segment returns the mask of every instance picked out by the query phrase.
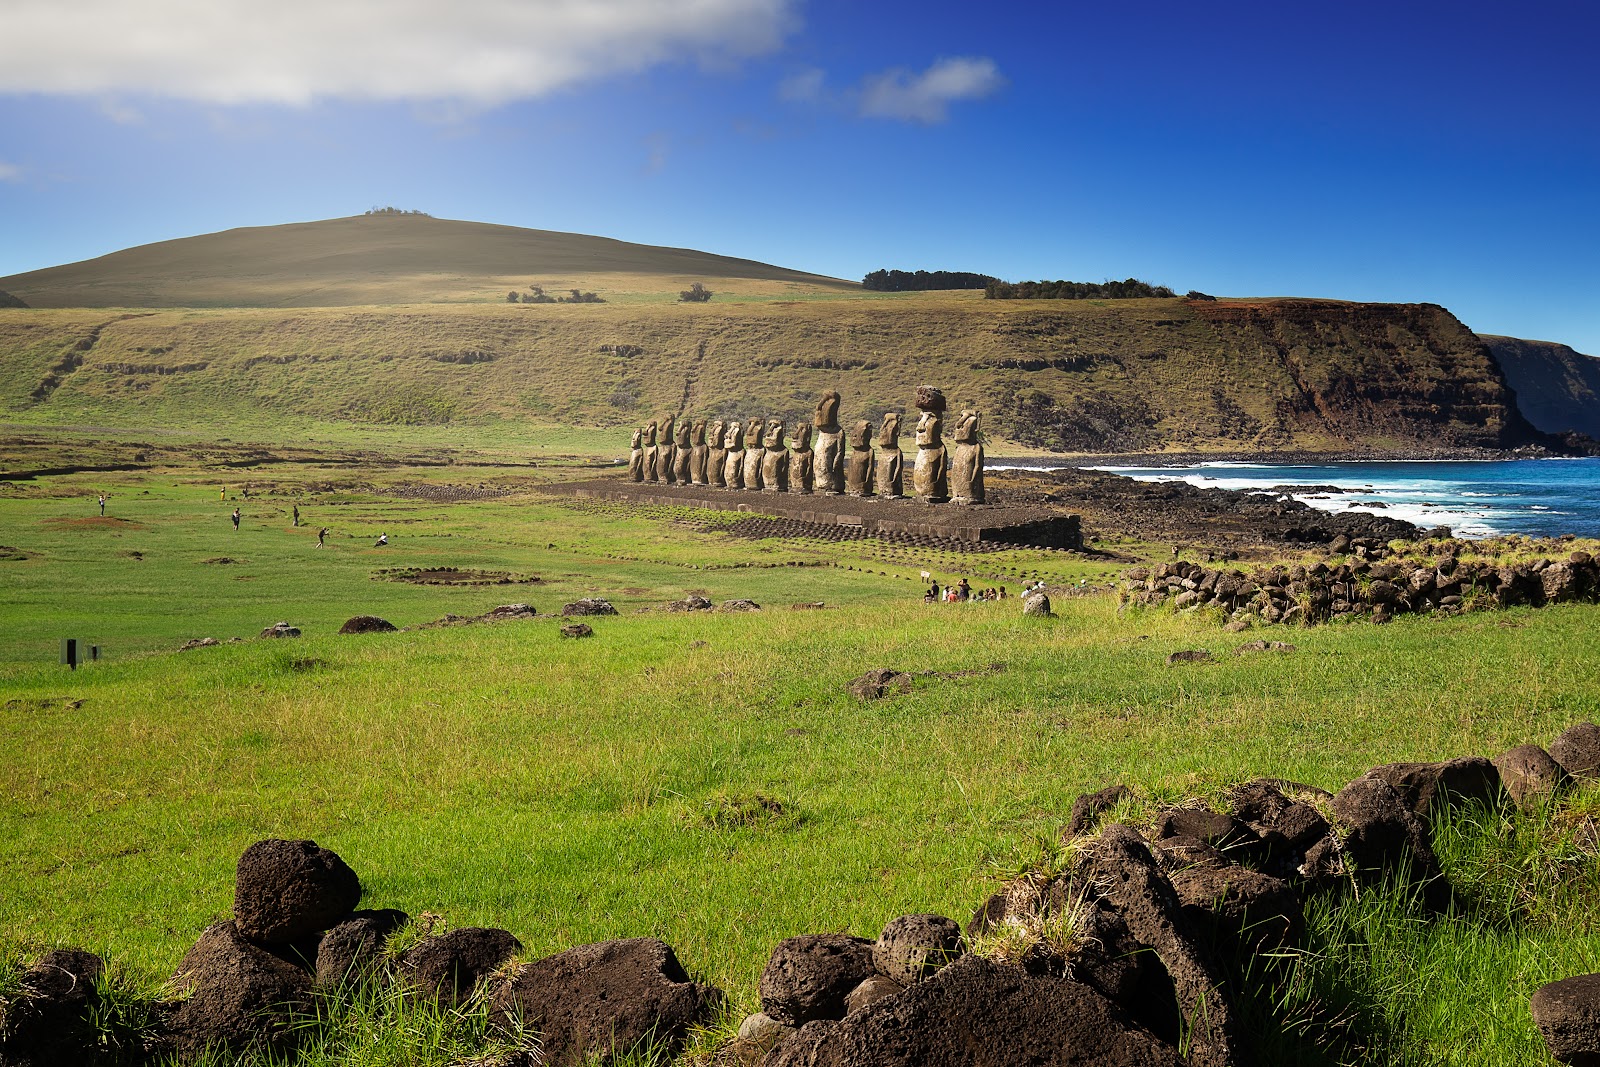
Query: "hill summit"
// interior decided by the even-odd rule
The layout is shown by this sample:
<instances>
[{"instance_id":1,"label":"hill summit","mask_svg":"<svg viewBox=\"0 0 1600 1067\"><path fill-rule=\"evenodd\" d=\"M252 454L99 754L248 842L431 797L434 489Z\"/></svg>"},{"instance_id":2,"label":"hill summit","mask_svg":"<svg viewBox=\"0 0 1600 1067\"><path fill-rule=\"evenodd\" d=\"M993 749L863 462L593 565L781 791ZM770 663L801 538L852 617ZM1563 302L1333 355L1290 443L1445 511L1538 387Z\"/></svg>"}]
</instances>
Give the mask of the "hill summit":
<instances>
[{"instance_id":1,"label":"hill summit","mask_svg":"<svg viewBox=\"0 0 1600 1067\"><path fill-rule=\"evenodd\" d=\"M305 223L243 228L138 246L93 259L0 278L0 288L36 307L295 307L504 301L509 291L534 286L654 293L676 291L698 281L712 288L775 292L859 289L858 284L762 263L687 249L644 245L595 236L437 218L419 214L382 213Z\"/></svg>"}]
</instances>

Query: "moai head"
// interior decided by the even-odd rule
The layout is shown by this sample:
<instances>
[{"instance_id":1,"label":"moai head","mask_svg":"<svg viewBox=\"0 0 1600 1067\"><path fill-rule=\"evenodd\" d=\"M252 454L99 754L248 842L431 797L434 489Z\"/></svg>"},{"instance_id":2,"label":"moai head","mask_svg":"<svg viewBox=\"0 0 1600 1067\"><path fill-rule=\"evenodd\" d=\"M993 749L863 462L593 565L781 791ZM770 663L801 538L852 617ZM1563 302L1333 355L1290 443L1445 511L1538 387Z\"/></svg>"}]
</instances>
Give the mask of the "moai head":
<instances>
[{"instance_id":1,"label":"moai head","mask_svg":"<svg viewBox=\"0 0 1600 1067\"><path fill-rule=\"evenodd\" d=\"M810 449L812 430L811 422L802 421L797 424L793 433L793 450L802 452Z\"/></svg>"},{"instance_id":2,"label":"moai head","mask_svg":"<svg viewBox=\"0 0 1600 1067\"><path fill-rule=\"evenodd\" d=\"M878 445L884 449L893 449L898 447L901 430L900 424L901 416L897 413L891 412L886 414L878 435Z\"/></svg>"},{"instance_id":3,"label":"moai head","mask_svg":"<svg viewBox=\"0 0 1600 1067\"><path fill-rule=\"evenodd\" d=\"M919 447L938 447L942 445L942 415L935 411L924 411L918 421L916 440Z\"/></svg>"},{"instance_id":4,"label":"moai head","mask_svg":"<svg viewBox=\"0 0 1600 1067\"><path fill-rule=\"evenodd\" d=\"M742 450L744 443L744 427L735 420L730 423L726 433L725 443L728 450Z\"/></svg>"},{"instance_id":5,"label":"moai head","mask_svg":"<svg viewBox=\"0 0 1600 1067\"><path fill-rule=\"evenodd\" d=\"M658 421L658 440L665 445L673 443L675 415L669 414L663 419Z\"/></svg>"},{"instance_id":6,"label":"moai head","mask_svg":"<svg viewBox=\"0 0 1600 1067\"><path fill-rule=\"evenodd\" d=\"M718 419L710 421L706 430L707 440L712 448L725 448L725 421Z\"/></svg>"},{"instance_id":7,"label":"moai head","mask_svg":"<svg viewBox=\"0 0 1600 1067\"><path fill-rule=\"evenodd\" d=\"M678 426L676 434L676 445L680 448L689 448L691 444L691 434L692 428L687 420Z\"/></svg>"},{"instance_id":8,"label":"moai head","mask_svg":"<svg viewBox=\"0 0 1600 1067\"><path fill-rule=\"evenodd\" d=\"M775 419L768 422L763 442L765 449L777 451L784 449L784 426L781 420Z\"/></svg>"},{"instance_id":9,"label":"moai head","mask_svg":"<svg viewBox=\"0 0 1600 1067\"><path fill-rule=\"evenodd\" d=\"M914 403L919 410L926 412L943 413L946 409L946 401L942 391L936 387L923 385L916 388Z\"/></svg>"},{"instance_id":10,"label":"moai head","mask_svg":"<svg viewBox=\"0 0 1600 1067\"><path fill-rule=\"evenodd\" d=\"M969 410L962 411L955 427L954 438L957 443L968 444L976 444L978 440L980 417L980 413Z\"/></svg>"},{"instance_id":11,"label":"moai head","mask_svg":"<svg viewBox=\"0 0 1600 1067\"><path fill-rule=\"evenodd\" d=\"M636 450L642 447L644 432L643 427L633 431L631 442L631 448Z\"/></svg>"},{"instance_id":12,"label":"moai head","mask_svg":"<svg viewBox=\"0 0 1600 1067\"><path fill-rule=\"evenodd\" d=\"M694 422L692 429L692 443L694 447L705 446L707 437L707 421L702 419Z\"/></svg>"},{"instance_id":13,"label":"moai head","mask_svg":"<svg viewBox=\"0 0 1600 1067\"><path fill-rule=\"evenodd\" d=\"M866 420L860 420L855 423L850 432L850 447L856 451L865 451L871 448L871 423Z\"/></svg>"},{"instance_id":14,"label":"moai head","mask_svg":"<svg viewBox=\"0 0 1600 1067\"><path fill-rule=\"evenodd\" d=\"M644 426L644 444L648 446L655 446L657 443L658 429L657 423L653 421Z\"/></svg>"},{"instance_id":15,"label":"moai head","mask_svg":"<svg viewBox=\"0 0 1600 1067\"><path fill-rule=\"evenodd\" d=\"M816 407L814 424L818 433L838 433L840 429L837 419L840 401L840 395L835 391L831 390L823 394Z\"/></svg>"}]
</instances>

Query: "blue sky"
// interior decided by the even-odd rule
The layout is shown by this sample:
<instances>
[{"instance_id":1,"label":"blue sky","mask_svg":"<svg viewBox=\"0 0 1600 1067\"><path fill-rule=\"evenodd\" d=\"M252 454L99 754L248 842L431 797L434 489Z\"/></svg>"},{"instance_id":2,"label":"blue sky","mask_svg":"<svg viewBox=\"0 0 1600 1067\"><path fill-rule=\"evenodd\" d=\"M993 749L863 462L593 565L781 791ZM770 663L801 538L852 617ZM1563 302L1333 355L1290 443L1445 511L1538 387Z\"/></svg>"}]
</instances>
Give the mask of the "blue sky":
<instances>
[{"instance_id":1,"label":"blue sky","mask_svg":"<svg viewBox=\"0 0 1600 1067\"><path fill-rule=\"evenodd\" d=\"M875 268L976 270L1011 279L1128 277L1226 295L1294 295L1445 304L1475 330L1554 340L1600 355L1600 6L1592 2L1189 3L1005 5L811 0L227 0L8 0L0 50L0 275L91 257L131 245L227 228L343 216L383 203L468 219L694 247L854 279Z\"/></svg>"}]
</instances>

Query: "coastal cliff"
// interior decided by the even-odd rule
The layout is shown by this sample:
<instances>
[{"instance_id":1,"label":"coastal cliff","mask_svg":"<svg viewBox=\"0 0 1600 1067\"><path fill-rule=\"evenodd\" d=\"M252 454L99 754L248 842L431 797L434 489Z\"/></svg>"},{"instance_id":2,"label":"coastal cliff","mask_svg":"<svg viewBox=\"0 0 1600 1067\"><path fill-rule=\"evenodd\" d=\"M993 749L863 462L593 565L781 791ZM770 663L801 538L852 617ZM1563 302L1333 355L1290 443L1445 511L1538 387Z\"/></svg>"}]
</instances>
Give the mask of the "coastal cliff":
<instances>
[{"instance_id":1,"label":"coastal cliff","mask_svg":"<svg viewBox=\"0 0 1600 1067\"><path fill-rule=\"evenodd\" d=\"M1582 354L1563 344L1482 334L1511 388L1515 391L1519 409L1533 426L1546 433L1575 432L1600 440L1600 358Z\"/></svg>"}]
</instances>

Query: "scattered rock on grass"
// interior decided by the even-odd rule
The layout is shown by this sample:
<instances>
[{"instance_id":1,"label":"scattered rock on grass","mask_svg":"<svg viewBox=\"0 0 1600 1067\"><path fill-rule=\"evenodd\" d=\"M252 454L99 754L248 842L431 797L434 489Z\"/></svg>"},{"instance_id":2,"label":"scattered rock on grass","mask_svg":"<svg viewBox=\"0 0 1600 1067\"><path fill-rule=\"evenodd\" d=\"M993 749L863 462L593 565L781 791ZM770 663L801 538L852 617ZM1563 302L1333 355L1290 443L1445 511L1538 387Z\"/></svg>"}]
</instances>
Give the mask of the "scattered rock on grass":
<instances>
[{"instance_id":1,"label":"scattered rock on grass","mask_svg":"<svg viewBox=\"0 0 1600 1067\"><path fill-rule=\"evenodd\" d=\"M711 611L714 605L707 597L692 594L681 600L668 603L665 607L666 611L676 613L699 611Z\"/></svg>"},{"instance_id":2,"label":"scattered rock on grass","mask_svg":"<svg viewBox=\"0 0 1600 1067\"><path fill-rule=\"evenodd\" d=\"M96 982L104 970L103 960L91 953L76 949L60 949L50 952L20 975L17 996L0 999L0 1064L37 1067L94 1062L101 1034L90 1022L91 1009L98 998Z\"/></svg>"},{"instance_id":3,"label":"scattered rock on grass","mask_svg":"<svg viewBox=\"0 0 1600 1067\"><path fill-rule=\"evenodd\" d=\"M1184 663L1208 663L1213 661L1213 656L1208 650L1200 649L1193 650L1182 650L1169 654L1166 658L1167 665L1172 666Z\"/></svg>"},{"instance_id":4,"label":"scattered rock on grass","mask_svg":"<svg viewBox=\"0 0 1600 1067\"><path fill-rule=\"evenodd\" d=\"M875 972L873 960L874 942L842 933L802 935L785 939L774 950L760 980L759 989L762 1011L778 1021L795 1027L816 1019L838 1019L844 1016L846 999L852 991Z\"/></svg>"},{"instance_id":5,"label":"scattered rock on grass","mask_svg":"<svg viewBox=\"0 0 1600 1067\"><path fill-rule=\"evenodd\" d=\"M912 685L912 677L908 674L885 668L868 671L851 682L848 687L850 694L861 700L876 700L892 694L909 692Z\"/></svg>"},{"instance_id":6,"label":"scattered rock on grass","mask_svg":"<svg viewBox=\"0 0 1600 1067\"><path fill-rule=\"evenodd\" d=\"M1297 646L1286 642L1261 640L1257 639L1241 645L1233 651L1235 655L1241 655L1252 652L1277 652L1288 653L1297 651Z\"/></svg>"},{"instance_id":7,"label":"scattered rock on grass","mask_svg":"<svg viewBox=\"0 0 1600 1067\"><path fill-rule=\"evenodd\" d=\"M579 616L618 615L617 609L608 600L601 598L584 598L575 602L567 604L563 607L561 614L565 616Z\"/></svg>"},{"instance_id":8,"label":"scattered rock on grass","mask_svg":"<svg viewBox=\"0 0 1600 1067\"><path fill-rule=\"evenodd\" d=\"M349 619L343 624L338 632L342 634L359 634L396 632L398 628L386 620L376 616L366 615L358 615Z\"/></svg>"},{"instance_id":9,"label":"scattered rock on grass","mask_svg":"<svg viewBox=\"0 0 1600 1067\"><path fill-rule=\"evenodd\" d=\"M204 932L179 965L174 980L189 991L169 1019L178 1050L193 1054L212 1044L231 1049L259 1047L281 1051L293 1048L300 1033L292 1024L296 1015L310 1010L312 977L302 963L286 951L276 952L255 943L243 935L233 921L214 924Z\"/></svg>"},{"instance_id":10,"label":"scattered rock on grass","mask_svg":"<svg viewBox=\"0 0 1600 1067\"><path fill-rule=\"evenodd\" d=\"M318 944L315 971L316 985L321 988L358 987L366 984L381 972L383 946L388 937L410 920L405 912L394 909L379 909L357 912L325 933Z\"/></svg>"},{"instance_id":11,"label":"scattered rock on grass","mask_svg":"<svg viewBox=\"0 0 1600 1067\"><path fill-rule=\"evenodd\" d=\"M1366 776L1385 780L1420 818L1439 814L1449 805L1477 802L1492 806L1500 804L1505 798L1499 771L1491 761L1482 757L1462 757L1453 760L1431 763L1400 763L1383 765L1370 770Z\"/></svg>"},{"instance_id":12,"label":"scattered rock on grass","mask_svg":"<svg viewBox=\"0 0 1600 1067\"><path fill-rule=\"evenodd\" d=\"M1068 836L1079 836L1089 833L1100 816L1121 801L1132 798L1133 794L1125 785L1118 784L1104 788L1096 792L1080 794L1073 803L1067 832Z\"/></svg>"},{"instance_id":13,"label":"scattered rock on grass","mask_svg":"<svg viewBox=\"0 0 1600 1067\"><path fill-rule=\"evenodd\" d=\"M872 950L872 962L878 973L904 987L929 977L965 952L961 927L951 919L936 914L920 913L902 916L891 921L886 925Z\"/></svg>"},{"instance_id":14,"label":"scattered rock on grass","mask_svg":"<svg viewBox=\"0 0 1600 1067\"><path fill-rule=\"evenodd\" d=\"M757 603L748 599L725 600L716 610L720 612L740 612L761 611L761 606Z\"/></svg>"},{"instance_id":15,"label":"scattered rock on grass","mask_svg":"<svg viewBox=\"0 0 1600 1067\"><path fill-rule=\"evenodd\" d=\"M593 636L594 630L587 624L581 623L563 625L560 629L560 633L563 638L585 638Z\"/></svg>"},{"instance_id":16,"label":"scattered rock on grass","mask_svg":"<svg viewBox=\"0 0 1600 1067\"><path fill-rule=\"evenodd\" d=\"M1024 595L1023 600L1023 616L1028 617L1048 618L1053 617L1050 599L1042 590Z\"/></svg>"},{"instance_id":17,"label":"scattered rock on grass","mask_svg":"<svg viewBox=\"0 0 1600 1067\"><path fill-rule=\"evenodd\" d=\"M262 630L258 636L262 638L296 638L301 636L301 630L285 621L280 621Z\"/></svg>"},{"instance_id":18,"label":"scattered rock on grass","mask_svg":"<svg viewBox=\"0 0 1600 1067\"><path fill-rule=\"evenodd\" d=\"M1500 775L1501 782L1518 807L1525 808L1532 806L1559 790L1565 783L1566 775L1561 766L1541 747L1529 744L1516 747L1494 758L1493 762Z\"/></svg>"},{"instance_id":19,"label":"scattered rock on grass","mask_svg":"<svg viewBox=\"0 0 1600 1067\"><path fill-rule=\"evenodd\" d=\"M470 999L478 983L493 972L523 946L515 936L503 929L467 927L424 939L405 951L396 962L397 974L413 985L416 996L435 1001L447 1007L459 1007Z\"/></svg>"},{"instance_id":20,"label":"scattered rock on grass","mask_svg":"<svg viewBox=\"0 0 1600 1067\"><path fill-rule=\"evenodd\" d=\"M198 648L217 646L221 644L217 639L209 637L203 638L192 639L179 646L178 651L190 650Z\"/></svg>"},{"instance_id":21,"label":"scattered rock on grass","mask_svg":"<svg viewBox=\"0 0 1600 1067\"><path fill-rule=\"evenodd\" d=\"M591 1055L604 1062L648 1042L669 1056L680 1048L691 1026L705 1018L723 998L718 989L691 981L668 944L654 938L631 938L581 946L521 967L493 993L489 1006L491 1022L507 1030L517 1026L539 1031L546 1063L560 1067L587 1062Z\"/></svg>"},{"instance_id":22,"label":"scattered rock on grass","mask_svg":"<svg viewBox=\"0 0 1600 1067\"><path fill-rule=\"evenodd\" d=\"M1600 726L1585 722L1572 726L1556 738L1549 746L1548 753L1573 778L1585 778L1600 777Z\"/></svg>"},{"instance_id":23,"label":"scattered rock on grass","mask_svg":"<svg viewBox=\"0 0 1600 1067\"><path fill-rule=\"evenodd\" d=\"M1351 859L1358 870L1371 872L1406 871L1411 883L1423 889L1425 903L1434 910L1443 911L1450 904L1451 892L1431 845L1426 828L1397 791L1381 778L1360 778L1350 783L1333 798L1332 807L1336 819L1346 831L1342 852Z\"/></svg>"},{"instance_id":24,"label":"scattered rock on grass","mask_svg":"<svg viewBox=\"0 0 1600 1067\"><path fill-rule=\"evenodd\" d=\"M286 944L333 927L351 913L362 895L358 876L337 854L308 840L267 839L251 845L239 859L236 876L234 912L240 935L263 944Z\"/></svg>"},{"instance_id":25,"label":"scattered rock on grass","mask_svg":"<svg viewBox=\"0 0 1600 1067\"><path fill-rule=\"evenodd\" d=\"M1532 996L1529 1007L1536 1025L1552 1056L1560 1062L1578 1067L1593 1067L1600 1064L1600 974L1584 974L1549 983L1540 987Z\"/></svg>"}]
</instances>

